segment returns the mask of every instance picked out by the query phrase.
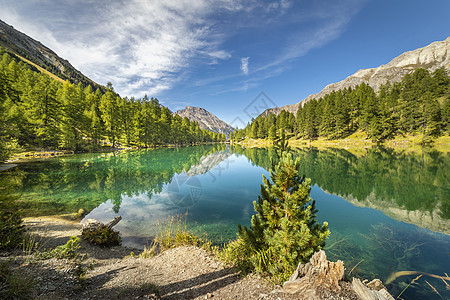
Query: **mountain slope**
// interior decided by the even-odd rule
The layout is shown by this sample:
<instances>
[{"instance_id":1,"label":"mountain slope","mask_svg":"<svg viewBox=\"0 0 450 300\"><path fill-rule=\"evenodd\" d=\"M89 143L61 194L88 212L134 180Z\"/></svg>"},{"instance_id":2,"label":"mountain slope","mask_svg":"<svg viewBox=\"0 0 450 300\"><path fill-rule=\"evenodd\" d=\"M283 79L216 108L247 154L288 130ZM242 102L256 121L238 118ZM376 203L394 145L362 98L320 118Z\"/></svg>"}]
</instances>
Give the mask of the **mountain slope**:
<instances>
[{"instance_id":1,"label":"mountain slope","mask_svg":"<svg viewBox=\"0 0 450 300\"><path fill-rule=\"evenodd\" d=\"M198 122L200 128L209 130L213 132L226 134L228 136L230 132L234 131L233 127L221 120L211 113L204 109L199 107L186 106L183 110L179 110L174 113L174 115L178 115L183 118L183 117L187 117L190 121L194 121Z\"/></svg>"},{"instance_id":2,"label":"mountain slope","mask_svg":"<svg viewBox=\"0 0 450 300\"><path fill-rule=\"evenodd\" d=\"M92 85L97 87L101 87L72 66L68 61L61 58L53 51L39 42L14 28L1 20L0 21L0 45L19 57L19 58L28 60L40 67L46 70L64 80L68 79L71 83L77 83L81 82L85 85Z\"/></svg>"},{"instance_id":3,"label":"mountain slope","mask_svg":"<svg viewBox=\"0 0 450 300\"><path fill-rule=\"evenodd\" d=\"M399 82L406 74L410 73L419 68L427 69L431 72L439 68L444 67L450 71L450 36L446 40L434 42L427 46L411 51L406 52L391 60L388 64L380 66L376 68L362 69L352 75L337 83L333 83L328 85L317 94L313 94L298 103L281 107L271 108L263 112L262 115L273 113L277 115L283 110L285 110L295 114L300 106L312 99L318 99L334 91L347 88L353 88L358 85L365 83L372 87L377 92L383 83L389 82Z\"/></svg>"}]
</instances>

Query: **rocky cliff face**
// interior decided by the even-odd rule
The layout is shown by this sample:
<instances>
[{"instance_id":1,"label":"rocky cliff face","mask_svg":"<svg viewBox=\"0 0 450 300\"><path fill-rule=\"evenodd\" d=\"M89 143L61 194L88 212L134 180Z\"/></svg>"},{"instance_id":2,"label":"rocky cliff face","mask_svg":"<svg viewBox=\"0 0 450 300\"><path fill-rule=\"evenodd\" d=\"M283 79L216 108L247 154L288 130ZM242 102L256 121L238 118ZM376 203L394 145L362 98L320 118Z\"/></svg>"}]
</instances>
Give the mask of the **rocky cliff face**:
<instances>
[{"instance_id":1,"label":"rocky cliff face","mask_svg":"<svg viewBox=\"0 0 450 300\"><path fill-rule=\"evenodd\" d=\"M204 109L199 107L186 106L185 109L176 111L173 115L178 115L183 118L183 117L187 117L191 121L197 121L200 127L200 128L209 130L213 132L226 134L228 138L230 132L234 130L233 127L221 120L211 113Z\"/></svg>"},{"instance_id":2,"label":"rocky cliff face","mask_svg":"<svg viewBox=\"0 0 450 300\"><path fill-rule=\"evenodd\" d=\"M427 69L431 72L439 68L444 67L450 70L450 36L446 40L435 42L425 47L406 52L391 60L388 64L380 66L376 68L362 69L358 71L354 74L337 83L333 83L328 85L317 94L313 94L298 103L290 105L268 109L262 114L265 115L272 113L278 114L283 110L291 112L295 114L300 106L302 106L311 99L318 99L334 91L346 88L353 88L358 85L365 83L372 87L377 92L383 83L389 82L400 82L403 76L419 68Z\"/></svg>"},{"instance_id":3,"label":"rocky cliff face","mask_svg":"<svg viewBox=\"0 0 450 300\"><path fill-rule=\"evenodd\" d=\"M68 61L63 59L47 47L23 33L15 29L6 23L0 20L0 45L12 53L27 59L54 74L64 80L68 79L70 81L74 83L82 82L85 85L92 85L97 86L97 84L85 76L71 65Z\"/></svg>"}]
</instances>

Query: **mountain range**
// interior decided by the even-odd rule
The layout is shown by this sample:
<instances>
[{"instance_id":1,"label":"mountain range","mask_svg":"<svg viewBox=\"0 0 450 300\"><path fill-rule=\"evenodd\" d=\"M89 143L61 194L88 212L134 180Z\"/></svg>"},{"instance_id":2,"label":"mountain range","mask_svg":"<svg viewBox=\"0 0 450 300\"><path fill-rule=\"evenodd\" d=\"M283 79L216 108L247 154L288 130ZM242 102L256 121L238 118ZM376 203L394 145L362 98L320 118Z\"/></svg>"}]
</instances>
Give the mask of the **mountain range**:
<instances>
[{"instance_id":1,"label":"mountain range","mask_svg":"<svg viewBox=\"0 0 450 300\"><path fill-rule=\"evenodd\" d=\"M393 59L388 63L375 68L362 69L351 75L340 82L329 84L318 93L309 96L303 100L297 103L280 107L266 109L262 114L263 116L272 113L278 115L283 109L295 114L300 106L313 99L318 99L334 91L347 88L353 88L365 82L377 92L382 85L389 81L392 83L401 81L404 75L408 74L419 68L427 69L431 72L439 68L444 67L450 71L450 36L446 40L434 42L425 47L403 53Z\"/></svg>"},{"instance_id":2,"label":"mountain range","mask_svg":"<svg viewBox=\"0 0 450 300\"><path fill-rule=\"evenodd\" d=\"M174 113L174 115L178 115L181 117L187 117L191 121L197 121L200 128L209 130L213 132L225 134L228 138L229 134L235 129L233 127L221 120L211 113L204 109L199 107L186 106L183 110L179 110Z\"/></svg>"},{"instance_id":3,"label":"mountain range","mask_svg":"<svg viewBox=\"0 0 450 300\"><path fill-rule=\"evenodd\" d=\"M418 68L423 68L433 71L439 68L444 67L450 70L450 36L446 40L434 42L427 46L411 51L406 52L393 59L388 63L375 68L362 69L339 82L330 84L316 94L311 95L298 103L267 109L261 115L273 113L278 115L283 109L295 114L300 106L312 99L318 99L331 92L346 88L353 88L365 82L377 92L381 85L387 82L399 82L405 74L411 73ZM0 46L42 71L50 73L64 80L68 80L73 83L81 83L102 89L104 88L87 77L75 68L66 60L60 57L46 46L0 20ZM200 128L228 135L234 128L203 108L188 106L184 109L173 113L185 117L192 121L198 121Z\"/></svg>"}]
</instances>

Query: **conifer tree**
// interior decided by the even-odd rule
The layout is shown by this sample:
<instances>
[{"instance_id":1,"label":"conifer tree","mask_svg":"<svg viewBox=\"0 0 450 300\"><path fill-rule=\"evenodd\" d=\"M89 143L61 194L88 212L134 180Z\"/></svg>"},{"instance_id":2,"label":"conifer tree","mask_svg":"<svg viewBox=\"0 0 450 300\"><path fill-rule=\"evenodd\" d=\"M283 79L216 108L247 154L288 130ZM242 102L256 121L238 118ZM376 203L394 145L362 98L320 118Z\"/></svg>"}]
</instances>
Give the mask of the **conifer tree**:
<instances>
[{"instance_id":1,"label":"conifer tree","mask_svg":"<svg viewBox=\"0 0 450 300\"><path fill-rule=\"evenodd\" d=\"M269 139L273 141L274 140L275 140L277 136L276 133L276 126L274 125L272 125L269 130Z\"/></svg>"},{"instance_id":2,"label":"conifer tree","mask_svg":"<svg viewBox=\"0 0 450 300\"><path fill-rule=\"evenodd\" d=\"M298 263L308 261L313 254L324 247L326 239L329 233L327 221L320 225L316 219L315 201L310 198L310 179L299 175L299 159L294 159L283 132L281 142L277 150L277 164L272 159L271 180L263 176L264 183L261 187L261 193L257 202L253 202L256 213L252 218L250 228L239 226L239 236L251 251L250 260L258 271L270 273L275 279L286 280L295 269Z\"/></svg>"}]
</instances>

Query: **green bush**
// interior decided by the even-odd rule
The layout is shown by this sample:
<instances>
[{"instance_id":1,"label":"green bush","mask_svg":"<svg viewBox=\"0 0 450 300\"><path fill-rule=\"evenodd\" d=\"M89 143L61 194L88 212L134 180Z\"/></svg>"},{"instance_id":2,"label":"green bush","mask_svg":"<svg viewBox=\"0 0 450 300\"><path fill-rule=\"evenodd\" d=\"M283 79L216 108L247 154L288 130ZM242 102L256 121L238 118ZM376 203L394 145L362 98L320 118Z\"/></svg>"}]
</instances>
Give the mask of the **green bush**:
<instances>
[{"instance_id":1,"label":"green bush","mask_svg":"<svg viewBox=\"0 0 450 300\"><path fill-rule=\"evenodd\" d=\"M48 259L52 258L65 259L73 259L77 257L78 255L78 251L80 248L80 238L75 236L72 236L65 245L58 246L55 248L51 250L45 250L34 253L36 254L34 255L40 259Z\"/></svg>"},{"instance_id":2,"label":"green bush","mask_svg":"<svg viewBox=\"0 0 450 300\"><path fill-rule=\"evenodd\" d=\"M118 231L115 231L103 224L100 224L99 227L93 230L87 230L83 231L82 235L83 239L87 240L90 243L94 245L103 246L109 247L119 245L121 244L121 238Z\"/></svg>"}]
</instances>

